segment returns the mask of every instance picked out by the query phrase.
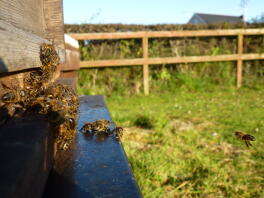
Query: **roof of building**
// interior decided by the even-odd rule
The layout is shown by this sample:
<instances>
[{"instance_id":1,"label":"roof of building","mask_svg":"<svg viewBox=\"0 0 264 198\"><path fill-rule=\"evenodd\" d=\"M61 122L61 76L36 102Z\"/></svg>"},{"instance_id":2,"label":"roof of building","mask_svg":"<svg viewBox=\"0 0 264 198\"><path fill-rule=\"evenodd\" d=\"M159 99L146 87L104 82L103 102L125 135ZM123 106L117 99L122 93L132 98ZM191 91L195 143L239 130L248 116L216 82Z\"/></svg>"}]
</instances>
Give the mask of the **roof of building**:
<instances>
[{"instance_id":1,"label":"roof of building","mask_svg":"<svg viewBox=\"0 0 264 198\"><path fill-rule=\"evenodd\" d=\"M193 14L196 15L202 19L205 23L209 24L225 22L230 23L242 23L243 21L243 16L234 16L222 15L210 14L198 13Z\"/></svg>"}]
</instances>

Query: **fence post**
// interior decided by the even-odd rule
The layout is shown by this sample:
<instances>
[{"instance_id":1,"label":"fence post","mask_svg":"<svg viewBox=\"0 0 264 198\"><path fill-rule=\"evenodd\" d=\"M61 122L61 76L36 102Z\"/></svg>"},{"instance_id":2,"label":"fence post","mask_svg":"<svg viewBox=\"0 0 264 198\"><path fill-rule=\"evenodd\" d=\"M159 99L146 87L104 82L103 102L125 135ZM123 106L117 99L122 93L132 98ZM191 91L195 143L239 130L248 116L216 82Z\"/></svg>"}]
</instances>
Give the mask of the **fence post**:
<instances>
[{"instance_id":1,"label":"fence post","mask_svg":"<svg viewBox=\"0 0 264 198\"><path fill-rule=\"evenodd\" d=\"M149 78L148 80L149 73L148 68L148 64L145 62L148 57L148 37L146 36L145 35L142 39L143 55L144 61L145 59L143 66L143 80L144 90L144 94L147 95L149 94Z\"/></svg>"},{"instance_id":2,"label":"fence post","mask_svg":"<svg viewBox=\"0 0 264 198\"><path fill-rule=\"evenodd\" d=\"M238 53L237 68L237 88L239 88L242 86L242 82L243 66L243 62L242 58L243 52L243 34L240 33L238 36Z\"/></svg>"}]
</instances>

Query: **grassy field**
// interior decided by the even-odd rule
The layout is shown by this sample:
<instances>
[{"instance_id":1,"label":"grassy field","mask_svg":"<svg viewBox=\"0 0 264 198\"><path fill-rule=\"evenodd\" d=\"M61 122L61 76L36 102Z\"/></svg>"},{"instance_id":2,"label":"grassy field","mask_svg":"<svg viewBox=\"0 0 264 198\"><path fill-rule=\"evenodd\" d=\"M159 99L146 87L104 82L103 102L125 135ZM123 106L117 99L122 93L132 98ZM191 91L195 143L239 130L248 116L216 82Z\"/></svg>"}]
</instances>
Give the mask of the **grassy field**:
<instances>
[{"instance_id":1,"label":"grassy field","mask_svg":"<svg viewBox=\"0 0 264 198\"><path fill-rule=\"evenodd\" d=\"M226 89L217 87L209 90L192 91L184 89L176 89L172 91L153 94L146 96L141 95L121 96L116 94L106 98L107 103L114 121L126 129L123 140L123 144L138 183L145 198L168 197L232 197L236 198L243 197L264 197L264 156L263 152L264 144L264 115L263 111L264 105L264 89L253 90L245 88L238 90L231 88ZM233 133L237 130L245 131L255 136L256 140L251 148L247 148L245 143L235 138Z\"/></svg>"}]
</instances>

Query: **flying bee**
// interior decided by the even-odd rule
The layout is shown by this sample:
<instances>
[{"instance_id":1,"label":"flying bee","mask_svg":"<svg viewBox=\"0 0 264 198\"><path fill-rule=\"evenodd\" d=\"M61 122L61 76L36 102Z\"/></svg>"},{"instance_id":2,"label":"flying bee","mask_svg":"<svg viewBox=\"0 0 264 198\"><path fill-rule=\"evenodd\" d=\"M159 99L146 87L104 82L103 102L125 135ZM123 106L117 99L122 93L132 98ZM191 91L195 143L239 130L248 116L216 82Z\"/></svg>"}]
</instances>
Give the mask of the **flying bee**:
<instances>
[{"instance_id":1,"label":"flying bee","mask_svg":"<svg viewBox=\"0 0 264 198\"><path fill-rule=\"evenodd\" d=\"M123 131L124 131L123 127L116 127L115 130L115 138L119 141L121 141L121 139L123 135Z\"/></svg>"},{"instance_id":2,"label":"flying bee","mask_svg":"<svg viewBox=\"0 0 264 198\"><path fill-rule=\"evenodd\" d=\"M246 134L242 132L238 131L236 131L235 134L236 137L241 140L245 141L246 146L249 147L253 145L249 142L251 141L255 141L255 137L249 134Z\"/></svg>"}]
</instances>

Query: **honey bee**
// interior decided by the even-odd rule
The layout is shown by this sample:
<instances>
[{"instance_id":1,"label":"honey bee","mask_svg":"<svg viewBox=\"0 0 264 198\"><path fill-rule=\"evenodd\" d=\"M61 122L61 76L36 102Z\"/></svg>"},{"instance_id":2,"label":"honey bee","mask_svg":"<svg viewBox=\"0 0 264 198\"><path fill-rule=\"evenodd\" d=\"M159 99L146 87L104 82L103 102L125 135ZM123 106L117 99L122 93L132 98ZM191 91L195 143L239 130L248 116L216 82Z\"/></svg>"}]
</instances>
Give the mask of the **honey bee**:
<instances>
[{"instance_id":1,"label":"honey bee","mask_svg":"<svg viewBox=\"0 0 264 198\"><path fill-rule=\"evenodd\" d=\"M68 130L75 130L76 126L76 120L73 118L65 117L64 119L65 125Z\"/></svg>"},{"instance_id":2,"label":"honey bee","mask_svg":"<svg viewBox=\"0 0 264 198\"><path fill-rule=\"evenodd\" d=\"M49 122L54 124L57 125L64 123L65 119L64 120L65 112L63 111L50 111L46 114L48 121L49 119Z\"/></svg>"},{"instance_id":3,"label":"honey bee","mask_svg":"<svg viewBox=\"0 0 264 198\"><path fill-rule=\"evenodd\" d=\"M14 103L23 102L24 99L26 95L26 92L25 91L21 89L22 90L12 90L3 94L1 98L4 103Z\"/></svg>"},{"instance_id":4,"label":"honey bee","mask_svg":"<svg viewBox=\"0 0 264 198\"><path fill-rule=\"evenodd\" d=\"M238 131L236 131L235 134L236 137L241 140L245 141L246 146L249 147L253 145L249 142L251 141L255 141L255 137L249 134L246 134L242 132Z\"/></svg>"},{"instance_id":5,"label":"honey bee","mask_svg":"<svg viewBox=\"0 0 264 198\"><path fill-rule=\"evenodd\" d=\"M88 122L84 124L80 130L80 132L87 133L85 132L92 133L93 131L93 122Z\"/></svg>"},{"instance_id":6,"label":"honey bee","mask_svg":"<svg viewBox=\"0 0 264 198\"><path fill-rule=\"evenodd\" d=\"M110 121L108 120L98 120L94 122L89 122L85 123L81 129L79 130L84 133L86 132L91 133L91 132L100 133L109 133L110 131Z\"/></svg>"},{"instance_id":7,"label":"honey bee","mask_svg":"<svg viewBox=\"0 0 264 198\"><path fill-rule=\"evenodd\" d=\"M0 93L0 102L3 102L4 107L2 113L0 110L0 125L1 125L14 114L21 116L25 116L29 114L39 114L44 115L54 129L54 134L55 140L61 150L65 150L68 148L74 137L75 133L79 102L79 99L75 91L71 88L69 86L57 83L50 86L49 83L52 79L60 60L54 46L49 44L42 44L40 48L40 60L42 64L40 68L27 74L27 75L23 80L23 89L19 88L10 88L3 84L5 91ZM93 130L99 131L104 129L104 125L99 123L93 125ZM22 108L22 112L18 111Z\"/></svg>"},{"instance_id":8,"label":"honey bee","mask_svg":"<svg viewBox=\"0 0 264 198\"><path fill-rule=\"evenodd\" d=\"M123 127L116 127L115 130L115 138L119 141L121 141L121 139L123 135L123 131L124 131Z\"/></svg>"},{"instance_id":9,"label":"honey bee","mask_svg":"<svg viewBox=\"0 0 264 198\"><path fill-rule=\"evenodd\" d=\"M96 133L101 132L109 133L110 127L109 129L110 125L110 121L108 120L99 120L95 121L93 125L93 129Z\"/></svg>"},{"instance_id":10,"label":"honey bee","mask_svg":"<svg viewBox=\"0 0 264 198\"><path fill-rule=\"evenodd\" d=\"M42 65L41 69L45 71L45 70L47 71L48 70L52 72L55 72L57 67L59 64L60 60L58 55L56 51L54 46L50 44L45 44L45 43L41 45L40 50L40 59L42 63Z\"/></svg>"}]
</instances>

